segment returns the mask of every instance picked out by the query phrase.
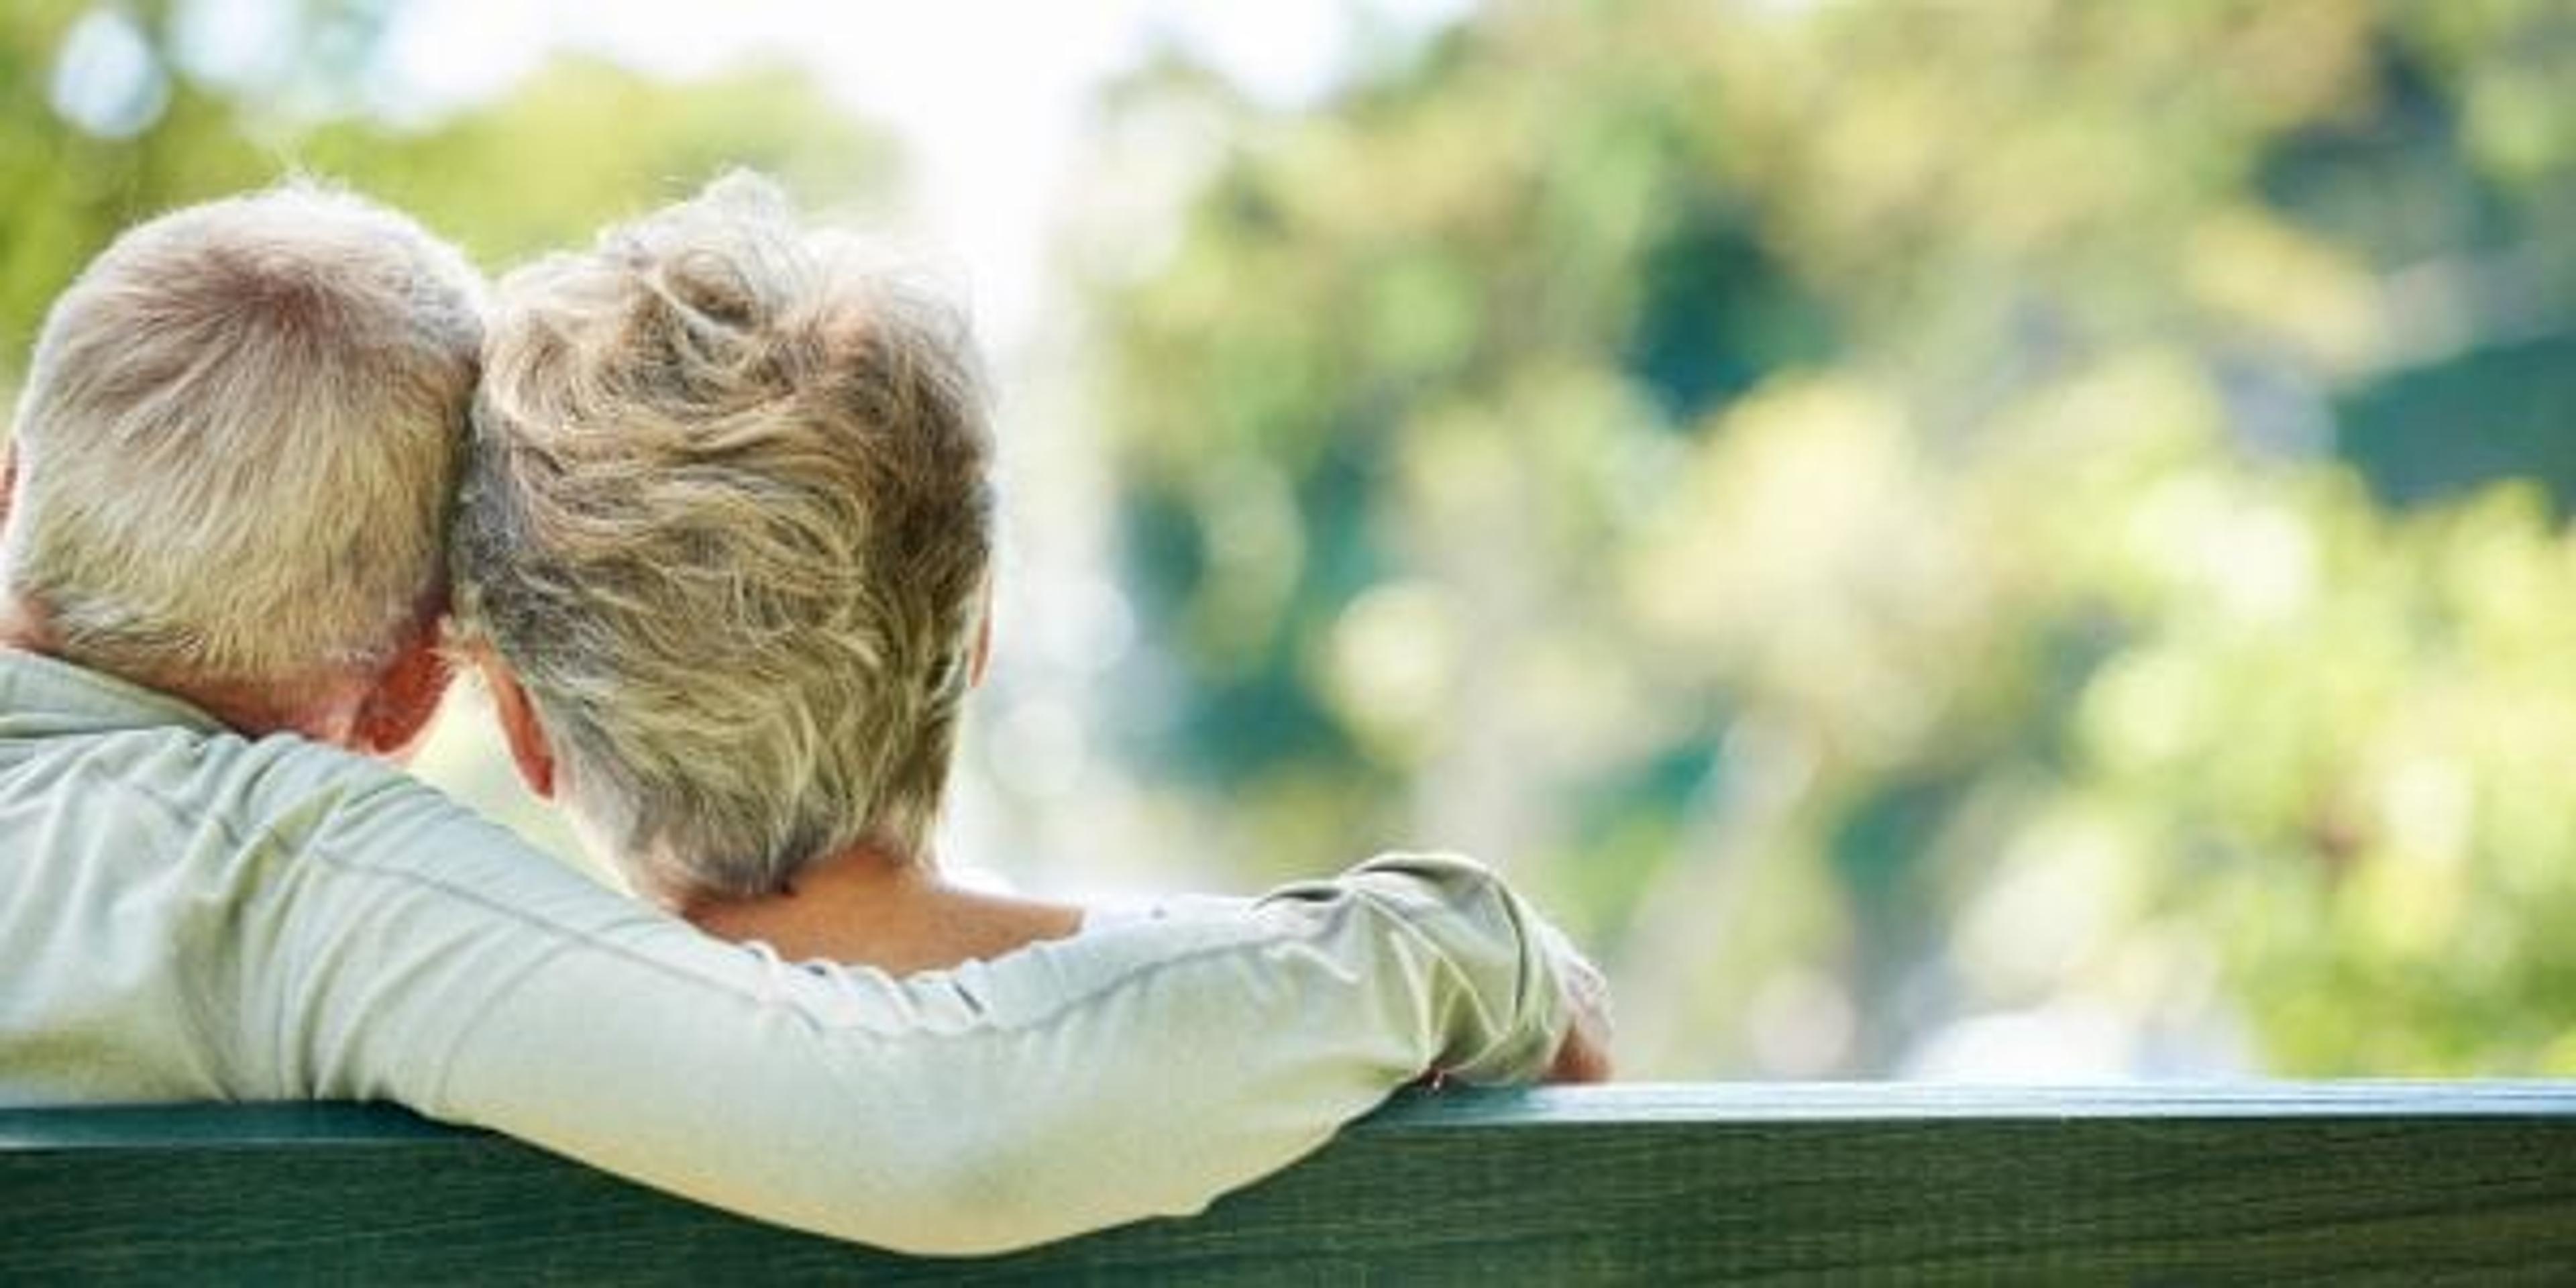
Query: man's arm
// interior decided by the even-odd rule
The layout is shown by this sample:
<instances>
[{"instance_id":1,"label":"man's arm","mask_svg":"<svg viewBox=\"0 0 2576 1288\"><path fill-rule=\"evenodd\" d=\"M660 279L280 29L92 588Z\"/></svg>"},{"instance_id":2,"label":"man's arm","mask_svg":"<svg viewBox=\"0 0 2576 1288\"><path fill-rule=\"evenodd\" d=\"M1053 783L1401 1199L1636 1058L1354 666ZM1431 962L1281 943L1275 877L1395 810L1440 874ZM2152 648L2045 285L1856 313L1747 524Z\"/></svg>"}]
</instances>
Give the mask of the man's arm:
<instances>
[{"instance_id":1,"label":"man's arm","mask_svg":"<svg viewBox=\"0 0 2576 1288\"><path fill-rule=\"evenodd\" d=\"M1399 859L1281 893L1237 918L1144 922L902 981L872 970L799 967L729 944L591 886L425 791L395 789L371 798L301 857L283 959L311 963L281 1030L295 1035L309 1094L400 1099L436 1116L489 1126L637 1180L761 1219L914 1253L1002 1251L1149 1216L1195 1212L1220 1193L1287 1165L1426 1068L1481 1082L1532 1079L1549 1067L1567 1027L1565 960L1525 906L1482 868L1450 858Z\"/></svg>"}]
</instances>

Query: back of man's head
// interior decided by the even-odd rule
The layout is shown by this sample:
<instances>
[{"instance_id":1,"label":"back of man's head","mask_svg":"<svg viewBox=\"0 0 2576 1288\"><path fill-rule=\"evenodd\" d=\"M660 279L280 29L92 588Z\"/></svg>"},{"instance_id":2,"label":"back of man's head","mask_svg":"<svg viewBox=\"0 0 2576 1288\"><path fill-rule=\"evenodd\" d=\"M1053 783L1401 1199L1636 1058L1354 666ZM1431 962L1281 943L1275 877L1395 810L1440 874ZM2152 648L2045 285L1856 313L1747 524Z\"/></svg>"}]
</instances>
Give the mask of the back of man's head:
<instances>
[{"instance_id":1,"label":"back of man's head","mask_svg":"<svg viewBox=\"0 0 2576 1288\"><path fill-rule=\"evenodd\" d=\"M480 349L480 279L458 253L400 214L350 195L294 184L172 212L124 233L54 304L38 342L15 422L16 485L0 547L0 588L42 616L49 649L69 661L164 687L279 684L381 664L437 604L445 521Z\"/></svg>"}]
</instances>

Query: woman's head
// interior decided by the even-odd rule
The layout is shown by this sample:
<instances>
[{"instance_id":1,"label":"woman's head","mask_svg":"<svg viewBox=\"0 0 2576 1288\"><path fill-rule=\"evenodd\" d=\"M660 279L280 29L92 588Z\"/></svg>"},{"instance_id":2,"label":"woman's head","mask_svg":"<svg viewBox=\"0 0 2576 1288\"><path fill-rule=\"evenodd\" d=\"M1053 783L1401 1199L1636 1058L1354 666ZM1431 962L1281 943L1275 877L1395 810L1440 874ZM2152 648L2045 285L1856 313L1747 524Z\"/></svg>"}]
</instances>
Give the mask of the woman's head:
<instances>
[{"instance_id":1,"label":"woman's head","mask_svg":"<svg viewBox=\"0 0 2576 1288\"><path fill-rule=\"evenodd\" d=\"M973 680L992 541L991 441L967 330L959 314L854 238L808 230L769 183L736 174L693 199L603 234L590 250L543 259L506 277L497 290L452 549L460 623L513 673L543 728L563 800L651 892L673 899L772 892L806 862L863 841L919 856L939 810L965 692Z\"/></svg>"}]
</instances>

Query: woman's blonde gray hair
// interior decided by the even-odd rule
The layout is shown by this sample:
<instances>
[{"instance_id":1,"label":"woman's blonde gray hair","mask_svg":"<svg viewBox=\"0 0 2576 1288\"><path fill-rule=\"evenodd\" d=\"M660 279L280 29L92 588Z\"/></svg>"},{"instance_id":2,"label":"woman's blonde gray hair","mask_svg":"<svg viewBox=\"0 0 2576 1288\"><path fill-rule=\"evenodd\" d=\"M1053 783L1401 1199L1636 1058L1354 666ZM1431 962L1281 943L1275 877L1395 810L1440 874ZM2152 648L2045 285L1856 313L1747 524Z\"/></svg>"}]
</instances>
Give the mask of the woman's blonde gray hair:
<instances>
[{"instance_id":1,"label":"woman's blonde gray hair","mask_svg":"<svg viewBox=\"0 0 2576 1288\"><path fill-rule=\"evenodd\" d=\"M808 230L769 182L738 173L683 203L603 234L589 251L546 258L507 276L498 288L451 554L460 618L514 669L549 733L569 804L603 835L640 886L665 896L761 894L784 887L804 863L862 841L922 857L941 804L973 660L992 545L991 443L979 378L962 315L856 239Z\"/></svg>"},{"instance_id":2,"label":"woman's blonde gray hair","mask_svg":"<svg viewBox=\"0 0 2576 1288\"><path fill-rule=\"evenodd\" d=\"M291 683L380 662L435 610L444 567L445 525L479 353L481 279L462 257L404 215L354 196L299 183L171 212L121 235L54 304L40 336L14 423L19 482L2 568L9 593L41 606L56 649L72 661L149 682Z\"/></svg>"}]
</instances>

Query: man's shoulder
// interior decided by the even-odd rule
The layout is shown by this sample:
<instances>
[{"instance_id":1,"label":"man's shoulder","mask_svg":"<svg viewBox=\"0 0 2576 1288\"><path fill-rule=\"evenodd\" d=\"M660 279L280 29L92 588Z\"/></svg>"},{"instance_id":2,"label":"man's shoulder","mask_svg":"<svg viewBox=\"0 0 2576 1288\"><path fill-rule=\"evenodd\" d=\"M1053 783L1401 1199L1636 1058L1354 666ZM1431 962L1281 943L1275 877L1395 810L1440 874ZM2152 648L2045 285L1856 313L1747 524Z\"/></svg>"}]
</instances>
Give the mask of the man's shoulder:
<instances>
[{"instance_id":1,"label":"man's shoulder","mask_svg":"<svg viewBox=\"0 0 2576 1288\"><path fill-rule=\"evenodd\" d=\"M298 735L245 736L178 698L108 674L21 650L0 649L0 800L27 814L71 824L72 834L148 827L160 844L128 837L143 849L167 848L170 828L246 836L310 831L354 809L407 811L425 820L447 816L464 825L474 818L464 807L389 765Z\"/></svg>"},{"instance_id":2,"label":"man's shoulder","mask_svg":"<svg viewBox=\"0 0 2576 1288\"><path fill-rule=\"evenodd\" d=\"M470 936L520 935L525 919L498 912L550 898L561 870L448 797L396 770L301 738L244 738L228 731L138 719L110 727L53 730L0 742L0 858L26 898L0 901L0 955L9 970L9 1031L0 1035L0 1100L119 1100L372 1093L372 1077L412 1056L350 1064L317 1058L378 1009L418 964ZM413 1007L402 1026L436 1037L439 1015Z\"/></svg>"},{"instance_id":3,"label":"man's shoulder","mask_svg":"<svg viewBox=\"0 0 2576 1288\"><path fill-rule=\"evenodd\" d=\"M506 827L414 775L392 765L294 735L273 735L245 742L239 750L239 802L247 815L266 820L279 841L317 861L378 869L418 866L455 869L465 855L482 855L510 865L533 863L548 868L559 866Z\"/></svg>"},{"instance_id":4,"label":"man's shoulder","mask_svg":"<svg viewBox=\"0 0 2576 1288\"><path fill-rule=\"evenodd\" d=\"M391 765L290 733L248 738L233 731L165 728L121 731L68 741L53 753L82 762L82 772L59 776L46 791L57 797L48 812L90 817L100 826L135 834L130 839L160 862L264 863L275 860L388 868L452 865L461 853L489 855L503 861L553 864L508 831L437 788Z\"/></svg>"},{"instance_id":5,"label":"man's shoulder","mask_svg":"<svg viewBox=\"0 0 2576 1288\"><path fill-rule=\"evenodd\" d=\"M163 797L170 805L223 818L235 831L260 830L296 837L327 832L356 816L392 810L434 821L450 815L461 823L475 818L465 806L393 766L291 733L247 737L228 730L166 737L161 745L131 762L128 786Z\"/></svg>"}]
</instances>

